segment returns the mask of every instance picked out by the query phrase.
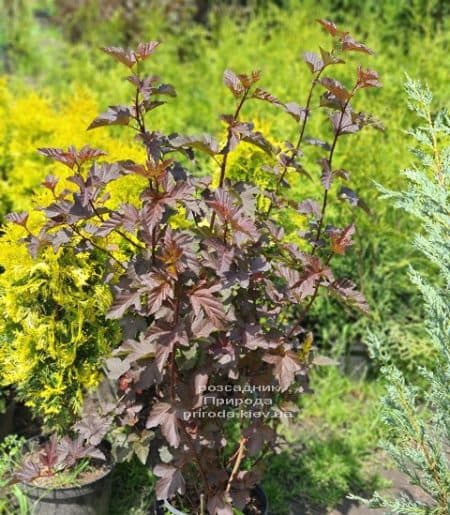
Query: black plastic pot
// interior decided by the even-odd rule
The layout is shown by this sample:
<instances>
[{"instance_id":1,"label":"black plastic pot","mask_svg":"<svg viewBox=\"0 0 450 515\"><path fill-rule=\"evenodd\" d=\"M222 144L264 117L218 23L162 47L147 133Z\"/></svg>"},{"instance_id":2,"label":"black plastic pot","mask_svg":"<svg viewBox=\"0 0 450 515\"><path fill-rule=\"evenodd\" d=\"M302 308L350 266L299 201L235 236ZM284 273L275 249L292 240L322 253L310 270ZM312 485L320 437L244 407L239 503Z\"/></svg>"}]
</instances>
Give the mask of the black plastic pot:
<instances>
[{"instance_id":1,"label":"black plastic pot","mask_svg":"<svg viewBox=\"0 0 450 515\"><path fill-rule=\"evenodd\" d=\"M188 515L172 506L168 501L158 501L154 506L149 515L165 515L167 512L173 515ZM261 508L261 515L268 515L268 503L267 498L263 489L258 485L253 489L253 494L254 498L258 501L258 504ZM248 513L244 508L244 514Z\"/></svg>"},{"instance_id":2,"label":"black plastic pot","mask_svg":"<svg viewBox=\"0 0 450 515\"><path fill-rule=\"evenodd\" d=\"M101 477L92 482L78 487L58 488L52 490L28 484L21 484L21 489L29 501L29 506L30 510L33 515L108 515L111 490L111 467L109 470Z\"/></svg>"}]
</instances>

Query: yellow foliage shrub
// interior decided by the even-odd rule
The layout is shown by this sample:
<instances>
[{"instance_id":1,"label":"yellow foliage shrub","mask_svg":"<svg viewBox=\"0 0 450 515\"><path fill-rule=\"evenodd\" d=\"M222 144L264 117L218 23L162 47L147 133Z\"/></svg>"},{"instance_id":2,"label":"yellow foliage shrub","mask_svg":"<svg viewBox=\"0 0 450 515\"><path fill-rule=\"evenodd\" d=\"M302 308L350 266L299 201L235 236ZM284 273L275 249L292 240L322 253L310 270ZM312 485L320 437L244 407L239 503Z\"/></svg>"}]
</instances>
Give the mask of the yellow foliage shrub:
<instances>
[{"instance_id":1,"label":"yellow foliage shrub","mask_svg":"<svg viewBox=\"0 0 450 515\"><path fill-rule=\"evenodd\" d=\"M93 258L80 254L75 255L70 249L47 250L37 258L32 258L21 239L26 235L24 229L15 225L7 224L1 228L0 247L0 385L14 387L18 395L44 423L56 430L62 430L70 424L80 409L84 393L98 384L102 374L103 359L119 341L119 329L115 322L106 321L104 316L111 302L111 292L104 286L102 261L106 258L100 253ZM72 188L73 184L65 180L72 172L64 165L47 160L36 152L37 147L65 147L72 145L79 148L87 144L107 152L106 160L134 159L141 162L144 157L131 138L115 138L106 131L85 132L84 130L100 109L86 88L79 88L74 96L59 110L54 100L33 93L17 98L9 91L5 78L0 80L0 219L9 211L31 210L28 226L33 232L38 232L44 222L41 213L32 209L34 204L47 205L50 200L51 191L38 187L45 177L50 174L60 178L58 189ZM111 184L114 203L133 202L140 188L141 178L134 176L126 176ZM119 248L114 253L119 260L124 249ZM108 243L114 244L115 236L110 235Z\"/></svg>"},{"instance_id":2,"label":"yellow foliage shrub","mask_svg":"<svg viewBox=\"0 0 450 515\"><path fill-rule=\"evenodd\" d=\"M64 106L58 110L56 100L30 92L22 97L16 98L8 88L7 80L0 77L0 217L10 210L20 211L29 209L32 204L34 192L45 177L50 174L60 177L66 177L70 171L62 165L46 159L38 154L36 150L40 147L67 147L71 145L80 148L87 144L107 152L106 160L116 161L122 159L143 160L144 156L141 148L133 142L131 132L129 138L116 138L106 131L86 132L86 128L100 110L93 96L87 88L79 87L71 97L64 101ZM129 176L115 183L117 190L114 195L115 201L124 202L132 200L134 192L139 191L139 178Z\"/></svg>"},{"instance_id":3,"label":"yellow foliage shrub","mask_svg":"<svg viewBox=\"0 0 450 515\"><path fill-rule=\"evenodd\" d=\"M8 225L0 241L0 261L5 270L0 276L0 365L2 386L11 385L15 387L20 398L48 425L55 429L66 429L80 409L85 391L97 385L101 376L102 360L119 340L119 332L116 324L103 318L111 302L111 294L108 288L103 284L101 258L96 262L84 255L74 253L69 249L62 249L55 254L51 249L44 252L39 258L33 259L20 239L24 230L18 226Z\"/></svg>"}]
</instances>

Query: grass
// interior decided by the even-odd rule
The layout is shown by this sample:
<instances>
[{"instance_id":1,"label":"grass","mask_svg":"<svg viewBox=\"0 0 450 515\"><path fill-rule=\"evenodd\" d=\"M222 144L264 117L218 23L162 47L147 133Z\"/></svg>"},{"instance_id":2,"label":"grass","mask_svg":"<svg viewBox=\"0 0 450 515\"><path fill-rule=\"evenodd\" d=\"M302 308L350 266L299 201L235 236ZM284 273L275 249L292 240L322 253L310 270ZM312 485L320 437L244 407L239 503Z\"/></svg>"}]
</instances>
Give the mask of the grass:
<instances>
[{"instance_id":1,"label":"grass","mask_svg":"<svg viewBox=\"0 0 450 515\"><path fill-rule=\"evenodd\" d=\"M140 462L137 458L133 458L131 461L118 464L113 471L113 475L112 496L110 506L110 515L147 515L149 509L154 501L154 489L155 479L150 470Z\"/></svg>"},{"instance_id":2,"label":"grass","mask_svg":"<svg viewBox=\"0 0 450 515\"><path fill-rule=\"evenodd\" d=\"M383 389L381 381L367 382L361 379L353 380L344 375L335 368L324 368L313 373L311 383L315 395L303 397L303 408L297 421L290 427L284 429L285 442L280 453L269 458L264 487L268 496L271 510L278 515L288 514L290 506L295 505L316 509L330 509L342 503L348 493L369 494L384 485L384 481L373 470L373 456L381 433L379 415L379 397Z\"/></svg>"}]
</instances>

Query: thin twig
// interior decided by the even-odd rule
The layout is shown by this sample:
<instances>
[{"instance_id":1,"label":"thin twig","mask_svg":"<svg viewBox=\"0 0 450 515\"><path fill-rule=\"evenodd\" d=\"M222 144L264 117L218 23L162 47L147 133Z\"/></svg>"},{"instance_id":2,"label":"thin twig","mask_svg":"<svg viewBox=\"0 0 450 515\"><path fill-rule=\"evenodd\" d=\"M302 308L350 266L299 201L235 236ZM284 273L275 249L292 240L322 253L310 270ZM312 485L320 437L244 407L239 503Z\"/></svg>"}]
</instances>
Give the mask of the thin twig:
<instances>
[{"instance_id":1,"label":"thin twig","mask_svg":"<svg viewBox=\"0 0 450 515\"><path fill-rule=\"evenodd\" d=\"M318 71L317 75L313 78L305 107L305 112L296 146L293 152L291 157L288 161L284 166L283 170L278 180L275 188L274 195L276 196L281 185L284 179L286 174L289 167L294 161L294 160L297 155L304 137L305 130L308 118L309 118L310 106L312 100L312 96L321 74L325 68L325 67ZM269 215L273 207L273 200L271 199L267 213L267 217Z\"/></svg>"},{"instance_id":2,"label":"thin twig","mask_svg":"<svg viewBox=\"0 0 450 515\"><path fill-rule=\"evenodd\" d=\"M245 445L247 442L247 438L242 437L240 441L239 448L237 453L236 460L234 465L225 490L226 494L228 494L231 488L231 485L235 478L239 470L239 468L245 453Z\"/></svg>"},{"instance_id":3,"label":"thin twig","mask_svg":"<svg viewBox=\"0 0 450 515\"><path fill-rule=\"evenodd\" d=\"M300 326L303 321L317 298L319 289L321 284L319 279L316 284L313 294L310 300L304 309L299 318L295 324L291 329L287 335L288 340ZM333 253L330 253L325 261L325 265L328 266L333 256Z\"/></svg>"},{"instance_id":4,"label":"thin twig","mask_svg":"<svg viewBox=\"0 0 450 515\"><path fill-rule=\"evenodd\" d=\"M87 237L83 235L80 231L74 224L70 224L69 226L71 227L74 232L80 236L83 240L87 241L93 246L107 255L118 264L125 270L127 270L126 266L124 266L122 262L121 262L110 252L106 249L95 243L94 241Z\"/></svg>"},{"instance_id":5,"label":"thin twig","mask_svg":"<svg viewBox=\"0 0 450 515\"><path fill-rule=\"evenodd\" d=\"M227 137L226 143L224 149L224 155L221 164L218 188L222 188L225 178L227 165L227 161L229 153L230 153L229 148L231 140L232 134L231 124L228 128ZM248 96L250 89L251 88L247 88L244 93L237 107L233 116L233 122L237 121L238 117L243 106ZM212 230L214 226L216 214L213 211L210 224L210 230Z\"/></svg>"},{"instance_id":6,"label":"thin twig","mask_svg":"<svg viewBox=\"0 0 450 515\"><path fill-rule=\"evenodd\" d=\"M187 443L194 455L194 458L198 466L203 482L205 486L207 496L209 495L210 489L208 478L206 473L202 465L200 457L195 446L192 438L187 431L182 420L177 419L177 422L182 431Z\"/></svg>"},{"instance_id":7,"label":"thin twig","mask_svg":"<svg viewBox=\"0 0 450 515\"><path fill-rule=\"evenodd\" d=\"M353 97L356 90L357 85L355 85L352 90L342 109L338 125L336 129L331 148L330 149L328 160L328 165L331 171L332 169L332 162L334 154L338 139L340 135L341 127L344 115L346 111L350 101ZM328 189L325 189L322 205L321 212L318 225L316 237L313 243L312 256L316 252L321 235L323 227L328 200Z\"/></svg>"}]
</instances>

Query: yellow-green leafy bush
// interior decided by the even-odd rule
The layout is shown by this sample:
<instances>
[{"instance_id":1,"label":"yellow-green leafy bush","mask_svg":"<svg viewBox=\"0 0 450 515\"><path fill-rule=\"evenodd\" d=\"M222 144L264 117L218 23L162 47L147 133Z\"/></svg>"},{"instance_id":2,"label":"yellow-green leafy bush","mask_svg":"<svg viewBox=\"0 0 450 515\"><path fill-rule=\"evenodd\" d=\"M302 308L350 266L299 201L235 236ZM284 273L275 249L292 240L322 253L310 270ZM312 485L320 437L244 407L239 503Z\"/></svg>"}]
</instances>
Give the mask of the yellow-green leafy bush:
<instances>
[{"instance_id":1,"label":"yellow-green leafy bush","mask_svg":"<svg viewBox=\"0 0 450 515\"><path fill-rule=\"evenodd\" d=\"M0 78L0 216L4 216L7 211L28 209L32 206L33 193L46 176L51 174L57 177L65 177L69 175L66 167L49 162L37 153L36 149L43 146L64 147L71 145L82 147L87 143L106 152L109 160L119 160L125 158L138 159L142 157L142 153L130 138L114 138L106 131L100 134L87 133L86 129L90 120L99 109L93 94L86 88L80 87L71 92L61 108L58 108L58 100L52 96L40 95L30 90L17 97L9 87L6 78ZM128 177L123 181L119 181L117 188L121 195L113 195L119 201L130 201L137 188L137 180Z\"/></svg>"},{"instance_id":2,"label":"yellow-green leafy bush","mask_svg":"<svg viewBox=\"0 0 450 515\"><path fill-rule=\"evenodd\" d=\"M0 242L0 261L5 270L0 276L0 368L2 385L15 385L19 397L48 425L56 429L62 429L68 425L80 408L85 391L96 386L101 376L102 359L117 342L119 336L117 324L106 321L103 315L111 303L111 293L103 283L101 259L96 262L82 254L75 255L70 249L60 250L56 254L50 249L36 259L31 258L24 244L17 242L23 236L21 228L8 225Z\"/></svg>"},{"instance_id":3,"label":"yellow-green leafy bush","mask_svg":"<svg viewBox=\"0 0 450 515\"><path fill-rule=\"evenodd\" d=\"M103 280L102 254L95 255L95 259L66 250L55 253L51 249L33 260L21 238L27 235L24 228L7 224L1 228L0 247L0 373L2 386L13 385L17 390L18 394L39 418L52 428L63 429L80 409L83 393L97 385L101 377L103 359L117 342L118 329L115 323L105 321L104 316L111 302L111 295ZM105 131L92 134L84 132L89 120L99 108L87 89L79 88L65 107L58 109L56 100L31 92L16 97L8 88L7 80L0 81L0 218L10 211L22 211L49 199L50 191L37 187L49 174L61 179L57 189L73 188L73 184L64 180L70 175L70 170L61 164L50 162L37 153L37 147L51 145L63 148L70 143L81 147L88 143L107 152L107 158L115 160L131 156L137 160L143 158L131 138L114 138ZM115 203L134 202L139 187L140 177L127 176L116 181L111 192ZM40 229L43 217L36 211L31 214L28 224L31 229ZM110 236L108 244L114 245L114 236ZM114 253L120 258L121 248Z\"/></svg>"}]
</instances>

